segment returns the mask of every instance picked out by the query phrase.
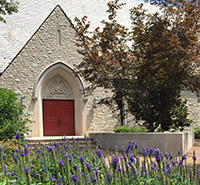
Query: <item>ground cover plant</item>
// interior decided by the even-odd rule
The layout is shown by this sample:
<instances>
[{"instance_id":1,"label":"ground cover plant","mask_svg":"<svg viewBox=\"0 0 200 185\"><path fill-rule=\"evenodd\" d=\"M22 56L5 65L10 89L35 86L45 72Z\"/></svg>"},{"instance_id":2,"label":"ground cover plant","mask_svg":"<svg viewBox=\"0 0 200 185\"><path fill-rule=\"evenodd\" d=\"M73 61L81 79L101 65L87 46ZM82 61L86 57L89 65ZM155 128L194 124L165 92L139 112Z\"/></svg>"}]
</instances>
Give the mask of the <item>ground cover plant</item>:
<instances>
[{"instance_id":1,"label":"ground cover plant","mask_svg":"<svg viewBox=\"0 0 200 185\"><path fill-rule=\"evenodd\" d=\"M40 143L37 145L32 146L27 143L21 143L19 132L16 136L17 142L16 149L13 150L13 153L7 153L4 146L0 147L1 156L0 175L0 184L18 184L16 185L25 184L31 185L36 184L44 185L45 184L49 185L84 184L153 184L199 184L200 173L195 164L196 158L195 151L193 154L193 167L188 167L186 162L187 160L185 155L181 156L181 152L178 152L178 157L172 156L172 154L162 154L159 149L144 148L143 159L140 159L137 150L137 145L135 141L129 143L126 150L121 152L115 151L109 158L109 151L104 155L101 150L100 144L94 147L89 144L89 138L85 137L87 143L85 147L81 147L75 139L73 139L73 143L70 147L69 141L64 138L60 143L53 142L52 144L47 146Z\"/></svg>"},{"instance_id":2,"label":"ground cover plant","mask_svg":"<svg viewBox=\"0 0 200 185\"><path fill-rule=\"evenodd\" d=\"M139 127L135 126L131 127L123 126L119 126L113 129L114 132L126 133L129 132L146 132L149 131L145 128L147 127L141 126Z\"/></svg>"}]
</instances>

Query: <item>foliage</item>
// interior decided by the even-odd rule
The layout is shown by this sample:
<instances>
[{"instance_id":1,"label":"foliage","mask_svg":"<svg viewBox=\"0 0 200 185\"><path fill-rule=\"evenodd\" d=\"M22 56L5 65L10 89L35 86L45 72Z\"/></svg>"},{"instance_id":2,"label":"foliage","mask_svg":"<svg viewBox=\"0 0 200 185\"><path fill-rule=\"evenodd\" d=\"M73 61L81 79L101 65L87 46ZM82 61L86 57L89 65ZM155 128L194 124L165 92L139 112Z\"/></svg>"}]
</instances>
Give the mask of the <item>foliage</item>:
<instances>
[{"instance_id":1,"label":"foliage","mask_svg":"<svg viewBox=\"0 0 200 185\"><path fill-rule=\"evenodd\" d=\"M7 1L9 0L1 0L0 3L0 14L4 15L9 14L9 15L13 13L18 11L18 2L11 0ZM0 21L4 21L2 22L6 23L5 19L1 16L0 17Z\"/></svg>"},{"instance_id":2,"label":"foliage","mask_svg":"<svg viewBox=\"0 0 200 185\"><path fill-rule=\"evenodd\" d=\"M180 92L185 88L194 91L199 95L200 89L199 73L197 71L199 68L199 44L198 40L199 36L200 6L196 1L190 1L148 0L159 7L161 13L149 13L144 9L142 4L130 10L132 25L130 30L117 22L117 11L125 4L119 4L119 0L108 2L108 21L103 20L101 30L98 26L93 32L89 31L90 24L85 16L81 19L75 18L76 23L75 27L77 34L77 44L83 57L83 61L77 66L77 72L92 84L88 88L88 92L98 87L102 87L111 89L113 95L102 100L104 102L111 104L115 101L117 95L120 94L124 98L128 105L128 111L134 115L139 120L143 120L146 127L149 131L154 131L158 126L163 130L169 130L173 125L174 129L183 128L189 125L189 120L186 119L187 111L186 105L180 98ZM171 112L176 108L176 113ZM180 118L178 112L182 112ZM180 126L178 120L181 121ZM176 119L176 124L173 123Z\"/></svg>"},{"instance_id":3,"label":"foliage","mask_svg":"<svg viewBox=\"0 0 200 185\"><path fill-rule=\"evenodd\" d=\"M134 126L134 127L120 126L117 127L113 129L115 130L112 131L117 132L123 133L124 131L125 133L130 132L147 132L146 126L145 128L144 126L138 127Z\"/></svg>"},{"instance_id":4,"label":"foliage","mask_svg":"<svg viewBox=\"0 0 200 185\"><path fill-rule=\"evenodd\" d=\"M193 128L194 130L195 135L195 139L200 139L200 126L197 126Z\"/></svg>"},{"instance_id":5,"label":"foliage","mask_svg":"<svg viewBox=\"0 0 200 185\"><path fill-rule=\"evenodd\" d=\"M22 135L28 132L29 130L26 124L31 122L30 121L28 118L28 115L24 114L23 109L24 111L24 107L20 104L20 100L17 97L13 90L11 90L0 88L0 140L4 140L11 139L15 136L16 132L20 131Z\"/></svg>"},{"instance_id":6,"label":"foliage","mask_svg":"<svg viewBox=\"0 0 200 185\"><path fill-rule=\"evenodd\" d=\"M164 156L159 149L147 148L149 147L144 148L143 159L139 157L137 150L137 145L135 141L131 141L127 146L126 151L120 152L115 151L114 155L108 151L105 158L98 144L94 149L89 142L89 138L85 137L87 143L85 147L80 146L77 140L73 139L73 143L71 143L65 138L59 143L53 142L50 146L46 146L40 143L36 145L32 146L28 144L21 143L21 139L18 139L18 144L16 149L13 153L8 155L4 150L6 146L0 147L1 156L0 154L0 185L7 184L16 184L21 185L28 184L30 185L35 184L48 185L57 184L61 185L72 184L111 184L115 185L120 184L135 184L137 185L144 184L148 185L153 184L157 185L162 184L190 185L194 184L198 184L200 175L197 171L197 167L195 163L196 159L195 151L193 154L193 167L186 166L186 155L181 156L180 152L178 152L178 157L174 157L171 153ZM155 158L151 157L155 154Z\"/></svg>"}]
</instances>

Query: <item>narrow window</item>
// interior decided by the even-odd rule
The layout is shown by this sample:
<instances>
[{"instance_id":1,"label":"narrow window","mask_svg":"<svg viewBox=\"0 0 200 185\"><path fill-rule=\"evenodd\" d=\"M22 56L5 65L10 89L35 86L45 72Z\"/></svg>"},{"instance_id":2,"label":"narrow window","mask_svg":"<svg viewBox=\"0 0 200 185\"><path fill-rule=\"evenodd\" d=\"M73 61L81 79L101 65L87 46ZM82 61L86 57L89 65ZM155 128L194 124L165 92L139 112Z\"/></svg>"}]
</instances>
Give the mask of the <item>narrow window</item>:
<instances>
[{"instance_id":1,"label":"narrow window","mask_svg":"<svg viewBox=\"0 0 200 185\"><path fill-rule=\"evenodd\" d=\"M59 28L57 31L57 44L60 45L61 45L61 30Z\"/></svg>"}]
</instances>

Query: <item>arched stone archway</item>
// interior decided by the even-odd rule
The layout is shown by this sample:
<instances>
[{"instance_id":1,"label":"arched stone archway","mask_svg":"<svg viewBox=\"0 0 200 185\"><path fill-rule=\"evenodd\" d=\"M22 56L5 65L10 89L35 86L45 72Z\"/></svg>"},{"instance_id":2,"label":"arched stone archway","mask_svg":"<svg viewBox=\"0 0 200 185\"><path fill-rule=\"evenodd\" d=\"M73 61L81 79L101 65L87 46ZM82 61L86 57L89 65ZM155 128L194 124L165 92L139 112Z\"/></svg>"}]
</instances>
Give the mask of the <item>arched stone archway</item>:
<instances>
[{"instance_id":1,"label":"arched stone archway","mask_svg":"<svg viewBox=\"0 0 200 185\"><path fill-rule=\"evenodd\" d=\"M32 132L33 137L53 136L62 135L82 135L87 133L86 126L86 105L85 107L86 100L84 92L84 86L82 81L79 76L76 75L71 67L62 62L57 62L45 68L42 72L38 77L34 86L32 100L35 101L34 106L33 120L35 121L34 128ZM53 107L52 103L57 107L56 110L60 116L60 112L63 112L62 109L66 111L68 108L71 115L70 115L74 125L74 132L67 132L68 127L64 128L57 125L61 124L58 122L63 122L62 127L64 123L63 120L59 119L63 119L57 116L56 121L57 126L53 125L53 126L46 120L50 119L52 122L54 118L45 115L49 115L48 111L52 111ZM51 129L54 130L59 129L63 132L56 132L52 134ZM70 104L71 107L67 107L66 104ZM60 105L61 102L65 104L66 105ZM63 129L67 130L64 133ZM62 114L68 114L67 112Z\"/></svg>"}]
</instances>

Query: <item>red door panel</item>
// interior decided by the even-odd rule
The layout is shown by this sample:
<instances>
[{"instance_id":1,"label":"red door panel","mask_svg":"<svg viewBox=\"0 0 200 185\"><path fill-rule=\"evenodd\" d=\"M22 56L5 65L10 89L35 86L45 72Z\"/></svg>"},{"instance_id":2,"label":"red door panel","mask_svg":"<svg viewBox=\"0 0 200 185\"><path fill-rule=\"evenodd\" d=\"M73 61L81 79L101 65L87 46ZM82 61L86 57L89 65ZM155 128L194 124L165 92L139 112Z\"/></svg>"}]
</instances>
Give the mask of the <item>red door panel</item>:
<instances>
[{"instance_id":1,"label":"red door panel","mask_svg":"<svg viewBox=\"0 0 200 185\"><path fill-rule=\"evenodd\" d=\"M62 101L60 107L60 116L61 124L60 131L61 135L74 135L74 124L71 123L74 123L74 116L70 116L74 114L74 105L73 101Z\"/></svg>"},{"instance_id":2,"label":"red door panel","mask_svg":"<svg viewBox=\"0 0 200 185\"><path fill-rule=\"evenodd\" d=\"M74 101L72 100L43 100L43 114L44 132L44 136L59 136L70 135L74 135Z\"/></svg>"}]
</instances>

